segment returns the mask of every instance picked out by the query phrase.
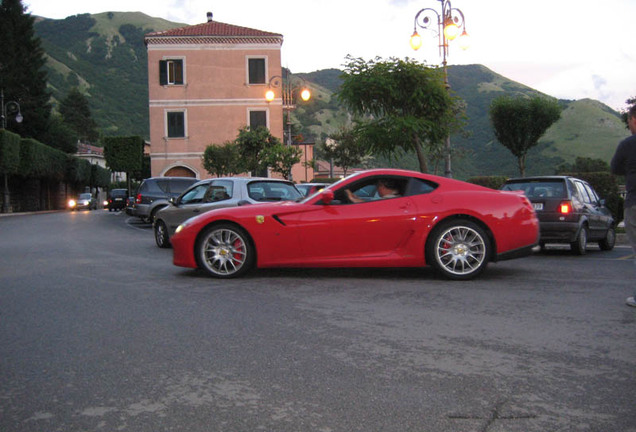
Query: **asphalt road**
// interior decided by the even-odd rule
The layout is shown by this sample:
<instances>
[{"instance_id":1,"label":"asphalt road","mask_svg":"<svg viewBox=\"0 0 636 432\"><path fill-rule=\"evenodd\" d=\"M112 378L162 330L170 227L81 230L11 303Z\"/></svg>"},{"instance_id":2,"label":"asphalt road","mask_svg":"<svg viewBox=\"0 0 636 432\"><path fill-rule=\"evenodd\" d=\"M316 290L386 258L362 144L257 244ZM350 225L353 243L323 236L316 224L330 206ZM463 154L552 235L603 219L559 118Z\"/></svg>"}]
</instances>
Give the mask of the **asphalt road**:
<instances>
[{"instance_id":1,"label":"asphalt road","mask_svg":"<svg viewBox=\"0 0 636 432\"><path fill-rule=\"evenodd\" d=\"M199 272L172 266L172 251L156 248L150 228L123 214L101 211L1 217L0 222L0 431L72 432L77 431L314 431L325 432L352 431L460 431L465 432L636 431L636 310L623 304L636 282L636 269L626 246L604 253L593 247L579 258L562 249L491 265L479 279L467 282L445 281L428 269L354 270L259 270L240 280L217 281Z\"/></svg>"}]
</instances>

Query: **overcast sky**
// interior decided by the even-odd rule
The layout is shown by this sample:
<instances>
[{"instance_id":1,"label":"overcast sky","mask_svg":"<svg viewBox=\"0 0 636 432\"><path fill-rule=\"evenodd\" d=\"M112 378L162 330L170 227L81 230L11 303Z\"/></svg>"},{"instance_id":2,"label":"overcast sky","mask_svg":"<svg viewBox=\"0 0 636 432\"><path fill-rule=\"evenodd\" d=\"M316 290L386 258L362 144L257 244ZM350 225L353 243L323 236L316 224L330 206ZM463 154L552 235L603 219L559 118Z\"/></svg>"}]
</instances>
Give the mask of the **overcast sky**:
<instances>
[{"instance_id":1,"label":"overcast sky","mask_svg":"<svg viewBox=\"0 0 636 432\"><path fill-rule=\"evenodd\" d=\"M636 96L636 54L634 30L636 23L636 0L452 0L452 6L463 12L471 42L468 50L464 51L451 43L448 64L481 64L502 75L555 97L570 99L594 98L618 110L624 109L627 98ZM415 53L409 45L415 15L421 8L433 8L441 12L441 2L437 0L229 0L222 1L199 0L22 0L29 13L58 20L76 14L115 11L140 11L148 15L186 24L205 23L207 11L213 12L216 21L283 34L283 65L295 73L342 67L348 54L369 60L375 57L409 57L433 66L441 63L436 34L418 28L425 46Z\"/></svg>"}]
</instances>

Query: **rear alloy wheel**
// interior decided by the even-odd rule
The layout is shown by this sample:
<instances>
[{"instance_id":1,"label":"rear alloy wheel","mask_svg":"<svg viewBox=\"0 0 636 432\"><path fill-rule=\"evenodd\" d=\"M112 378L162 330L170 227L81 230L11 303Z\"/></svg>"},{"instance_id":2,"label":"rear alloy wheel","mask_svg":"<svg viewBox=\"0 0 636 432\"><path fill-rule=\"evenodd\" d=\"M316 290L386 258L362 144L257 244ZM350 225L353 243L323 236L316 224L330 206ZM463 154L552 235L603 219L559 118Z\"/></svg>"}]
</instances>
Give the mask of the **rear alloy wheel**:
<instances>
[{"instance_id":1,"label":"rear alloy wheel","mask_svg":"<svg viewBox=\"0 0 636 432\"><path fill-rule=\"evenodd\" d=\"M606 235L604 239L598 242L600 249L604 251L609 251L613 249L615 245L616 239L616 235L614 227L610 227L607 231Z\"/></svg>"},{"instance_id":2,"label":"rear alloy wheel","mask_svg":"<svg viewBox=\"0 0 636 432\"><path fill-rule=\"evenodd\" d=\"M588 233L586 225L583 225L580 229L577 237L575 241L570 244L572 252L577 255L584 255L586 252Z\"/></svg>"},{"instance_id":3,"label":"rear alloy wheel","mask_svg":"<svg viewBox=\"0 0 636 432\"><path fill-rule=\"evenodd\" d=\"M449 279L462 280L472 279L483 271L487 265L491 251L490 241L484 229L473 222L466 220L455 220L447 223L443 223L435 229L427 243L427 262Z\"/></svg>"},{"instance_id":4,"label":"rear alloy wheel","mask_svg":"<svg viewBox=\"0 0 636 432\"><path fill-rule=\"evenodd\" d=\"M211 275L220 278L231 278L239 276L250 270L253 265L255 253L246 233L240 228L236 226L228 224L222 224L209 227L203 231L195 247L195 255L199 266Z\"/></svg>"},{"instance_id":5,"label":"rear alloy wheel","mask_svg":"<svg viewBox=\"0 0 636 432\"><path fill-rule=\"evenodd\" d=\"M154 231L156 243L158 247L163 248L169 248L171 245L169 239L168 230L166 224L162 220L158 220L154 225Z\"/></svg>"}]
</instances>

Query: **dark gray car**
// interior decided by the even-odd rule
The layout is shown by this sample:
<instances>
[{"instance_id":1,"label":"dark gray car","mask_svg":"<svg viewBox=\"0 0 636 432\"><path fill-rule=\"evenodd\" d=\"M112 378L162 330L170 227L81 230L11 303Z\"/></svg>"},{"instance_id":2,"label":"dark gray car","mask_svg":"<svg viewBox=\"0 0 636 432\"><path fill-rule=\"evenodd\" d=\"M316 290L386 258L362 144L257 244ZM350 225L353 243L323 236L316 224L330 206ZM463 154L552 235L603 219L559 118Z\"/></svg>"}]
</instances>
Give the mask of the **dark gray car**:
<instances>
[{"instance_id":1,"label":"dark gray car","mask_svg":"<svg viewBox=\"0 0 636 432\"><path fill-rule=\"evenodd\" d=\"M268 178L238 177L228 177L203 180L193 185L177 198L171 201L169 205L159 210L156 214L154 220L154 231L156 243L160 248L170 247L170 238L181 223L190 218L214 209L269 202L297 200L303 197L291 181Z\"/></svg>"},{"instance_id":2,"label":"dark gray car","mask_svg":"<svg viewBox=\"0 0 636 432\"><path fill-rule=\"evenodd\" d=\"M605 200L600 199L598 195L589 183L583 180L568 176L539 176L535 177L514 178L507 181L501 190L516 191L522 191L532 203L540 223L540 244L542 248L548 243L569 243L573 252L580 255L585 254L586 247L588 242L597 242L602 250L612 250L615 244L615 221L610 211L605 205Z\"/></svg>"},{"instance_id":3,"label":"dark gray car","mask_svg":"<svg viewBox=\"0 0 636 432\"><path fill-rule=\"evenodd\" d=\"M132 214L147 222L153 222L156 213L162 208L168 206L170 198L176 198L189 187L199 181L195 178L185 177L152 177L144 180L138 189L132 211Z\"/></svg>"}]
</instances>

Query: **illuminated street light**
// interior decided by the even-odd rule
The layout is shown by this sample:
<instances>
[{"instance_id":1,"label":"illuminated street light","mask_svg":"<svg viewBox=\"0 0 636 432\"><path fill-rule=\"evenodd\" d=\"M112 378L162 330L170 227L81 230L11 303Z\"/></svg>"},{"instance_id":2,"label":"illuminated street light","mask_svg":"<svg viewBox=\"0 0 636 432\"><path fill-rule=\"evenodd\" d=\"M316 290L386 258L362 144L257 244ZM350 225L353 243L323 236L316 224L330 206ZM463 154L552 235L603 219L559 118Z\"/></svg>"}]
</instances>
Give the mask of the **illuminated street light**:
<instances>
[{"instance_id":1,"label":"illuminated street light","mask_svg":"<svg viewBox=\"0 0 636 432\"><path fill-rule=\"evenodd\" d=\"M447 58L449 50L449 46L448 42L455 39L459 36L458 42L462 49L468 49L468 35L465 28L465 21L464 16L461 10L451 6L450 0L438 0L441 4L442 9L441 14L434 9L430 8L421 9L416 15L414 21L414 29L410 41L411 49L418 50L422 45L422 39L417 30L418 27L423 29L430 30L437 33L440 52L444 76L444 83L447 90L450 91L450 85L448 80L447 65ZM450 136L446 136L446 147L445 177L452 177L451 160L451 149Z\"/></svg>"},{"instance_id":2,"label":"illuminated street light","mask_svg":"<svg viewBox=\"0 0 636 432\"><path fill-rule=\"evenodd\" d=\"M8 101L5 105L4 98L4 89L0 89L0 129L6 129L7 115L15 115L15 122L20 123L24 120L20 110L20 106L18 102L12 101Z\"/></svg>"},{"instance_id":3,"label":"illuminated street light","mask_svg":"<svg viewBox=\"0 0 636 432\"><path fill-rule=\"evenodd\" d=\"M3 87L0 91L0 129L5 129L6 127L7 115L15 115L15 121L20 124L23 120L23 117L21 113L19 103L14 101L10 101L5 104L4 99L4 91ZM10 209L10 194L8 184L8 175L5 171L4 176L3 198L2 213L8 213Z\"/></svg>"},{"instance_id":4,"label":"illuminated street light","mask_svg":"<svg viewBox=\"0 0 636 432\"><path fill-rule=\"evenodd\" d=\"M265 94L265 98L267 102L272 102L276 97L276 89L280 89L284 112L287 114L286 119L287 131L286 144L290 146L292 144L291 125L291 111L296 110L296 99L298 96L304 101L308 101L311 97L311 93L306 84L303 78L296 76L292 76L289 73L284 77L277 75L271 77L268 84L268 89Z\"/></svg>"}]
</instances>

